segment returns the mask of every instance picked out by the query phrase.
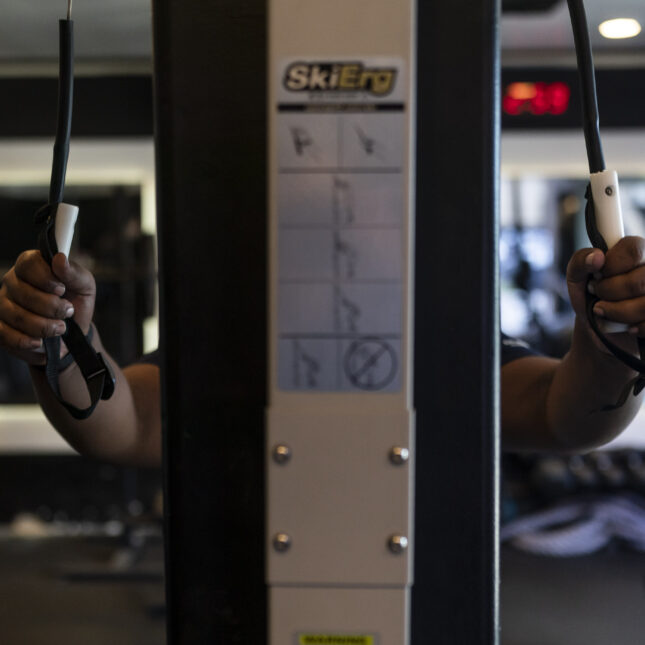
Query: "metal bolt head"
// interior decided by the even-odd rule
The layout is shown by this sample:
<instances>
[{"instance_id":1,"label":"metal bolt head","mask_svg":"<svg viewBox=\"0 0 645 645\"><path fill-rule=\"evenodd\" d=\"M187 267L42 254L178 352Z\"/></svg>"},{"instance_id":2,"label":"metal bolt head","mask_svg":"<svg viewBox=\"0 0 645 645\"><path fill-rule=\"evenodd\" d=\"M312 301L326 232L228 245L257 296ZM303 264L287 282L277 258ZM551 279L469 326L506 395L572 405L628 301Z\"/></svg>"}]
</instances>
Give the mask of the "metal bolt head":
<instances>
[{"instance_id":1,"label":"metal bolt head","mask_svg":"<svg viewBox=\"0 0 645 645\"><path fill-rule=\"evenodd\" d=\"M285 444L279 444L274 447L273 452L273 458L276 463L281 464L285 464L290 460L291 456L291 450L289 446Z\"/></svg>"},{"instance_id":2,"label":"metal bolt head","mask_svg":"<svg viewBox=\"0 0 645 645\"><path fill-rule=\"evenodd\" d=\"M390 451L389 457L391 462L395 465L401 465L405 463L409 460L409 451L407 448L399 446L393 446Z\"/></svg>"},{"instance_id":3,"label":"metal bolt head","mask_svg":"<svg viewBox=\"0 0 645 645\"><path fill-rule=\"evenodd\" d=\"M406 551L408 547L408 538L403 535L395 535L390 536L388 540L388 547L391 552L395 554L400 554Z\"/></svg>"},{"instance_id":4,"label":"metal bolt head","mask_svg":"<svg viewBox=\"0 0 645 645\"><path fill-rule=\"evenodd\" d=\"M611 196L614 194L614 190L612 186L608 186L605 188L605 192L607 196Z\"/></svg>"},{"instance_id":5,"label":"metal bolt head","mask_svg":"<svg viewBox=\"0 0 645 645\"><path fill-rule=\"evenodd\" d=\"M289 534L280 532L276 534L273 539L273 543L274 549L278 552L284 552L288 551L291 546L291 538Z\"/></svg>"}]
</instances>

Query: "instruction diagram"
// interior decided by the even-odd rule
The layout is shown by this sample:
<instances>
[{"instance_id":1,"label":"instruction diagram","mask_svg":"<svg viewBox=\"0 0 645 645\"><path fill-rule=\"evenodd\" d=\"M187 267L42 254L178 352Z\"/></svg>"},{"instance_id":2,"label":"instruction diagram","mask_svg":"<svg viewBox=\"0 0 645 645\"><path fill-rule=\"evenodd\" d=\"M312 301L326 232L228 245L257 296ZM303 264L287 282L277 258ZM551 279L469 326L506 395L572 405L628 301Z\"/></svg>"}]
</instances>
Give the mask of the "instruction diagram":
<instances>
[{"instance_id":1,"label":"instruction diagram","mask_svg":"<svg viewBox=\"0 0 645 645\"><path fill-rule=\"evenodd\" d=\"M283 390L391 392L401 391L401 348L403 330L406 190L405 182L406 118L403 90L393 86L391 91L380 85L378 97L364 87L351 92L331 90L295 94L282 86L277 107L278 323L278 386ZM361 61L366 78L377 78L380 66L395 78L402 79L401 62ZM320 70L329 69L329 74L346 63L297 63L303 69L318 65L317 79L322 78ZM281 70L294 68L294 61L287 61Z\"/></svg>"}]
</instances>

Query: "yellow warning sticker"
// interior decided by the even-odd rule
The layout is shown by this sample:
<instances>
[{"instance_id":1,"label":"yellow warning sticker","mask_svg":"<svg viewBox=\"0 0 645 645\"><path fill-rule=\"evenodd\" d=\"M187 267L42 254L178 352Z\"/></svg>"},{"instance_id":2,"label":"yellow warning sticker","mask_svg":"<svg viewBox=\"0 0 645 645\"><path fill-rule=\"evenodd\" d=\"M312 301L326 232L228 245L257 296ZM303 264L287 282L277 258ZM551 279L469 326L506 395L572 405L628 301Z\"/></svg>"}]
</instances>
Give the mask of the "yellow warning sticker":
<instances>
[{"instance_id":1,"label":"yellow warning sticker","mask_svg":"<svg viewBox=\"0 0 645 645\"><path fill-rule=\"evenodd\" d=\"M374 636L370 635L353 635L331 634L299 634L298 645L377 645Z\"/></svg>"}]
</instances>

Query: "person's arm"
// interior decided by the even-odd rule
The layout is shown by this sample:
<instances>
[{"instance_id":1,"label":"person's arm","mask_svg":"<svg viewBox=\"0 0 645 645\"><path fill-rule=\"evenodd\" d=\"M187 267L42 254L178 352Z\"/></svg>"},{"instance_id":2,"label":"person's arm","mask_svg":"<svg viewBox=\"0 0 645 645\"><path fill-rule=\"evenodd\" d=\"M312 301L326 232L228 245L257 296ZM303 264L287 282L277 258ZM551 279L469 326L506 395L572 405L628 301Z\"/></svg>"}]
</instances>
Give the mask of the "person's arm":
<instances>
[{"instance_id":1,"label":"person's arm","mask_svg":"<svg viewBox=\"0 0 645 645\"><path fill-rule=\"evenodd\" d=\"M109 400L100 402L88 419L76 420L69 413L55 398L42 370L31 368L32 379L40 405L50 422L73 448L82 454L114 462L142 466L158 466L161 462L161 434L159 368L155 365L142 363L129 366L121 370L103 347L95 330L92 345L110 362L116 377L115 392ZM84 378L74 363L60 374L59 384L64 400L80 408L90 405Z\"/></svg>"},{"instance_id":2,"label":"person's arm","mask_svg":"<svg viewBox=\"0 0 645 645\"><path fill-rule=\"evenodd\" d=\"M64 320L72 315L85 334L89 331L94 309L95 283L92 274L75 263L69 263L63 254L55 255L52 271L37 250L21 254L14 267L4 276L0 292L0 346L30 364L32 378L39 402L48 418L61 435L79 452L107 460L138 465L159 465L161 458L161 434L159 369L155 365L137 364L121 370L103 348L98 331L94 330L93 345L112 365L116 378L115 392L108 401L101 401L88 419L76 420L60 404L53 395L42 370L37 368L45 363L45 356L38 351L44 338L64 333ZM58 378L63 399L79 407L86 407L89 400L84 379L73 362Z\"/></svg>"},{"instance_id":3,"label":"person's arm","mask_svg":"<svg viewBox=\"0 0 645 645\"><path fill-rule=\"evenodd\" d=\"M571 301L577 316L570 352L561 360L531 355L503 365L501 377L502 393L502 432L503 448L510 450L546 450L573 452L590 450L615 438L635 417L643 397L630 395L621 407L611 410L602 410L616 404L636 373L608 353L587 323L585 308L586 289L589 276L594 275L592 285L601 301L595 306L601 317L630 325L630 332L612 336L612 340L637 356L636 337L645 333L645 239L629 237L623 239L604 256L600 250L585 249L574 254L567 271L567 279Z\"/></svg>"}]
</instances>

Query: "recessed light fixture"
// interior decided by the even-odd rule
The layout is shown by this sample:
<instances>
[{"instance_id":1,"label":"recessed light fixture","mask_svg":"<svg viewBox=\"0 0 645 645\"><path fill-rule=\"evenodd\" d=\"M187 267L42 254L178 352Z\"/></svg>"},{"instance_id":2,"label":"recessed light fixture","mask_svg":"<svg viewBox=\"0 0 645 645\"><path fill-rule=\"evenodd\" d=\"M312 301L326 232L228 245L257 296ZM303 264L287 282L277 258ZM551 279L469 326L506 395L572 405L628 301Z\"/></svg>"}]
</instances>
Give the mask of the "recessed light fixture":
<instances>
[{"instance_id":1,"label":"recessed light fixture","mask_svg":"<svg viewBox=\"0 0 645 645\"><path fill-rule=\"evenodd\" d=\"M630 18L618 18L616 19L609 20L602 22L599 26L599 30L602 36L609 39L620 39L636 37L641 31L641 26L637 20Z\"/></svg>"}]
</instances>

